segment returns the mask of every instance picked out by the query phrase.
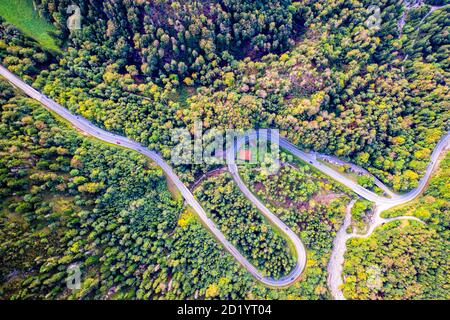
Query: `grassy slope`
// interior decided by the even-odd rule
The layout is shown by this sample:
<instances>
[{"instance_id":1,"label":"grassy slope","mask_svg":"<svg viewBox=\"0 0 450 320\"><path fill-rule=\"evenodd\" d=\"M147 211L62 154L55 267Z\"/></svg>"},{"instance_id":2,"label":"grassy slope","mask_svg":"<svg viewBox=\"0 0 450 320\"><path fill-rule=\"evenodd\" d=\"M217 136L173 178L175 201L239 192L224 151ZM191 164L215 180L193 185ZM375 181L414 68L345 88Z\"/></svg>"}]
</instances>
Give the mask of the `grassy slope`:
<instances>
[{"instance_id":1,"label":"grassy slope","mask_svg":"<svg viewBox=\"0 0 450 320\"><path fill-rule=\"evenodd\" d=\"M54 39L50 36L49 32L56 30L54 26L44 20L34 11L33 7L32 0L0 0L0 15L8 22L14 25L26 35L34 39L45 48L54 51L60 51L60 48L56 44Z\"/></svg>"}]
</instances>

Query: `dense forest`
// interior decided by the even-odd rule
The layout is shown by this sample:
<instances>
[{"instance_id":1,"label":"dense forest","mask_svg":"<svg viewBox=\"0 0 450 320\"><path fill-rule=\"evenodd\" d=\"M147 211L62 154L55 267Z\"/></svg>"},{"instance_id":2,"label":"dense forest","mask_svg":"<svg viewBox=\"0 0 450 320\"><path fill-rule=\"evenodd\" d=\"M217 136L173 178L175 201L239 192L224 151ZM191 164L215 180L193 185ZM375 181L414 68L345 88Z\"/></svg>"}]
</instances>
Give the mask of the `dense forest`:
<instances>
[{"instance_id":1,"label":"dense forest","mask_svg":"<svg viewBox=\"0 0 450 320\"><path fill-rule=\"evenodd\" d=\"M250 262L260 270L262 274L276 279L289 274L295 263L292 257L293 252L289 252L288 244L283 238L272 230L273 227L267 222L249 200L245 198L233 181L231 176L228 174L210 178L202 183L195 193L200 202L220 228L223 234L229 238L232 242L240 251L246 255Z\"/></svg>"},{"instance_id":2,"label":"dense forest","mask_svg":"<svg viewBox=\"0 0 450 320\"><path fill-rule=\"evenodd\" d=\"M450 0L399 1L270 0L164 0L148 1L126 0L34 0L39 15L55 27L53 35L61 51L48 51L0 16L0 63L54 100L109 131L120 133L157 151L168 161L174 146L171 136L173 128L194 128L194 122L200 120L204 128L275 128L302 148L336 156L362 166L399 193L416 188L437 142L449 129ZM235 262L177 197L170 195L163 172L142 156L84 137L31 100L22 96L0 80L0 298L208 299L212 298L329 299L326 268L333 240L352 194L301 163L286 164L278 175L266 176L253 167L242 168L241 174L253 191L299 235L308 248L308 264L301 280L288 288L275 290L263 287ZM448 162L447 157L439 174L432 181L424 196L412 205L386 213L391 216L406 214L416 215L428 223L394 222L378 230L367 240L351 240L346 256L344 293L349 299L448 298ZM196 196L225 234L262 271L277 278L290 270L293 259L286 242L248 202L226 174L205 180L196 190ZM191 185L204 173L216 167L204 165L179 165L174 168L186 185ZM371 214L371 204L360 199L352 210L353 226L360 233ZM81 267L83 289L73 293L65 289L67 267ZM75 2L81 9L81 30L69 30L67 7ZM366 23L372 14L371 5L380 7L380 27L372 28ZM372 180L359 177L360 184L374 189ZM375 286L365 281L375 273Z\"/></svg>"},{"instance_id":3,"label":"dense forest","mask_svg":"<svg viewBox=\"0 0 450 320\"><path fill-rule=\"evenodd\" d=\"M227 0L223 1L212 0L204 1L168 1L164 0L147 2L139 1L78 1L85 24L93 25L105 33L93 39L92 28L87 36L89 40L96 41L103 39L116 44L115 52L123 61L132 63L136 68L136 72L144 76L152 76L162 83L176 79L187 84L209 82L221 74L220 67L245 56L258 57L271 52L281 52L291 45L295 36L302 32L304 20L302 16L304 12L303 8L286 0L276 1ZM67 16L66 9L73 1L44 1L39 1L42 15L55 22L60 28L59 39L64 40L68 34L66 23Z\"/></svg>"},{"instance_id":4,"label":"dense forest","mask_svg":"<svg viewBox=\"0 0 450 320\"><path fill-rule=\"evenodd\" d=\"M0 81L1 103L0 195L2 200L0 210L0 283L0 297L5 298L105 298L109 299L144 298L243 298L249 291L254 282L216 242L190 212L184 212L179 201L173 200L161 171L141 156L85 138L55 119L36 102L18 95L4 81ZM81 269L82 289L73 293L66 288L67 267L74 265Z\"/></svg>"},{"instance_id":5,"label":"dense forest","mask_svg":"<svg viewBox=\"0 0 450 320\"><path fill-rule=\"evenodd\" d=\"M82 137L73 130L65 127L34 101L14 94L10 87L1 82L2 96L1 122L0 126L1 136L0 186L1 208L1 296L32 297L50 298L69 295L63 284L67 275L66 270L71 264L77 264L83 271L83 289L77 293L77 297L95 297L99 291L122 294L136 294L135 288L140 285L152 287L154 278L149 285L142 277L154 268L164 256L168 235L175 227L181 204L171 199L161 170L151 164L143 157L125 152Z\"/></svg>"},{"instance_id":6,"label":"dense forest","mask_svg":"<svg viewBox=\"0 0 450 320\"><path fill-rule=\"evenodd\" d=\"M6 82L0 80L1 104L0 195L2 200L0 210L0 294L1 298L134 299L245 299L321 299L329 297L326 285L325 258L310 255L307 273L302 281L282 290L270 289L259 284L223 249L192 213L170 194L161 171L141 156L84 137L58 120L37 103L16 93ZM254 217L253 226L265 232L267 239L256 243L257 251L264 246L272 251L278 240L279 248L287 250L286 242L272 231L255 210L241 199L239 203ZM82 289L73 292L67 289L68 267L80 267ZM207 197L209 187L214 187L217 181L206 181L202 191L197 190L201 198ZM280 257L288 267L292 256L281 250ZM218 222L232 227L236 220L221 218ZM224 194L234 201L243 195L234 192ZM267 263L277 263L276 256L269 256ZM333 206L333 212L341 212L338 206ZM238 239L232 229L231 240ZM229 182L228 188L236 188ZM250 242L246 249L252 249ZM217 204L208 205L213 209ZM225 217L232 218L228 212ZM222 212L222 206L216 206Z\"/></svg>"},{"instance_id":7,"label":"dense forest","mask_svg":"<svg viewBox=\"0 0 450 320\"><path fill-rule=\"evenodd\" d=\"M59 36L67 47L67 54L37 78L35 85L70 109L76 111L108 129L123 133L161 151L167 158L171 147L170 132L172 128L190 126L197 119L202 119L205 129L213 127L275 127L301 146L345 158L363 166L398 191L406 191L415 187L424 170L430 151L448 128L448 49L449 7L440 8L428 14L432 8L425 3L419 7L409 8L406 2L390 1L372 1L340 2L322 0L297 2L285 1L205 1L156 1L151 4L134 1L80 1L84 27L69 34L66 25L66 1L39 1L42 14L60 27ZM380 6L382 23L379 29L368 29L364 23L370 15L368 8L372 3ZM190 167L179 169L195 175L207 168ZM404 25L399 24L406 14ZM240 48L238 55L232 48ZM188 173L187 180L194 181Z\"/></svg>"}]
</instances>

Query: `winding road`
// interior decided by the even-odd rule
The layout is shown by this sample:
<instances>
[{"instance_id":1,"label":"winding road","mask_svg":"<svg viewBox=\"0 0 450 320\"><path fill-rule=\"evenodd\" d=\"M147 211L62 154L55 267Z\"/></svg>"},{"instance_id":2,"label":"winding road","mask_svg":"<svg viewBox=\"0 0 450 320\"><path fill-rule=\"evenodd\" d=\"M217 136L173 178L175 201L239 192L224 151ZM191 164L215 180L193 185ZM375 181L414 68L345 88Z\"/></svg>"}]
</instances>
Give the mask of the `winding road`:
<instances>
[{"instance_id":1,"label":"winding road","mask_svg":"<svg viewBox=\"0 0 450 320\"><path fill-rule=\"evenodd\" d=\"M190 191L179 178L170 165L166 163L160 155L155 152L148 149L140 144L122 136L108 132L94 125L86 119L80 116L74 115L57 103L33 88L2 66L0 66L0 74L11 83L30 97L38 101L51 111L54 112L68 121L75 127L84 132L100 140L134 150L150 158L165 172L167 176L175 185L187 203L198 215L204 224L241 265L245 267L256 279L268 286L277 287L283 287L288 286L296 281L300 276L306 264L306 256L303 244L300 240L290 229L286 232L292 242L296 247L297 255L298 259L295 267L288 276L278 279L273 279L262 275L224 236L214 223L207 215L203 208ZM286 226L278 219L271 221L281 230L285 230Z\"/></svg>"},{"instance_id":2,"label":"winding road","mask_svg":"<svg viewBox=\"0 0 450 320\"><path fill-rule=\"evenodd\" d=\"M167 176L175 185L182 195L188 205L192 207L204 224L231 254L240 263L258 280L268 286L275 287L285 287L291 285L301 276L306 264L306 250L302 242L297 235L259 201L247 187L239 175L238 168L235 162L229 160L235 158L235 148L230 148L234 151L227 150L228 168L238 186L244 194L261 212L267 218L282 232L284 233L295 247L297 260L294 269L286 276L280 279L273 279L262 275L225 237L212 221L190 191L178 177L169 164L166 163L160 155L140 144L122 136L108 132L94 125L83 117L74 115L57 103L28 85L5 68L0 65L0 74L27 95L43 104L47 108L70 122L73 126L86 133L106 142L122 146L136 151L150 158L165 172ZM316 157L300 150L285 138L280 138L280 147L288 151L297 157L313 166L320 171L346 186L362 197L375 203L377 209L370 230L374 229L381 224L387 222L392 219L381 219L380 212L412 200L420 194L426 185L441 152L449 146L450 134L447 134L437 145L431 157L431 161L424 176L420 182L418 188L405 195L393 195L391 199L380 196L366 189L315 159ZM333 279L338 279L336 275L343 260L343 253L342 258L338 255L332 256L332 261L336 261L333 275ZM233 152L233 156L228 158L229 152ZM241 138L238 143L243 143ZM340 237L346 241L345 237ZM339 238L335 240L343 241Z\"/></svg>"},{"instance_id":3,"label":"winding road","mask_svg":"<svg viewBox=\"0 0 450 320\"><path fill-rule=\"evenodd\" d=\"M375 207L373 215L369 223L368 229L365 234L359 234L355 232L348 234L346 229L350 226L351 220L351 210L356 201L353 201L349 204L343 225L337 233L333 243L333 249L327 269L328 273L327 283L332 295L335 300L346 300L340 287L343 283L342 275L343 271L344 256L346 251L346 244L349 239L354 238L360 238L364 239L369 237L379 226L388 223L401 220L413 220L423 224L423 221L413 216L403 216L392 218L382 218L381 213L394 207L411 201L418 197L425 188L430 177L437 164L440 154L444 151L449 149L450 143L450 132L439 141L431 156L431 161L428 165L424 176L420 181L417 188L408 193L400 196L396 194L391 202L375 202Z\"/></svg>"},{"instance_id":4,"label":"winding road","mask_svg":"<svg viewBox=\"0 0 450 320\"><path fill-rule=\"evenodd\" d=\"M280 147L288 151L296 157L313 166L320 171L351 189L360 196L375 203L375 209L366 234L362 235L356 233L348 234L346 230L351 222L351 209L355 202L355 200L350 203L347 208L347 212L343 224L337 233L333 243L333 248L328 266L328 277L327 282L334 299L339 300L346 300L340 288L343 282L342 276L344 257L346 250L346 242L351 238L366 238L370 236L376 228L386 223L401 220L414 220L423 223L420 219L413 217L407 216L385 219L381 217L381 213L393 207L409 202L417 197L424 189L437 163L440 154L449 147L450 137L450 133L447 133L437 144L431 156L431 160L426 169L425 174L418 184L417 188L403 195L399 195L389 191L391 198L382 197L364 188L333 169L316 160L318 153L306 153L300 150L286 139L281 137L279 143ZM239 174L234 155L237 150L247 141L256 139L257 134L252 133L238 140L235 147L227 150L228 168L232 175L235 182L247 198L254 203L265 216L272 221L276 221L279 228L284 228L285 232L294 243L302 242L295 234L255 197L242 180ZM304 248L299 250L300 246L296 245L297 251L306 256L303 252ZM385 185L382 189L388 189Z\"/></svg>"}]
</instances>

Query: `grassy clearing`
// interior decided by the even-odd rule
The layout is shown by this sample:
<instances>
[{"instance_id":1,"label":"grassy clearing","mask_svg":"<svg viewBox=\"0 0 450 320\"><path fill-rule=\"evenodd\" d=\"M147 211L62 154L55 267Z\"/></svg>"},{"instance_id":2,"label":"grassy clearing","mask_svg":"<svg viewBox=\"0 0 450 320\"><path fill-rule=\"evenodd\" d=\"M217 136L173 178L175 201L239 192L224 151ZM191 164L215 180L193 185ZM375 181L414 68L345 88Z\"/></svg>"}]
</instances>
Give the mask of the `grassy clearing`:
<instances>
[{"instance_id":1,"label":"grassy clearing","mask_svg":"<svg viewBox=\"0 0 450 320\"><path fill-rule=\"evenodd\" d=\"M0 0L0 16L4 18L8 22L14 25L26 35L34 39L43 47L52 51L61 52L60 48L56 45L55 40L48 32L56 31L54 26L46 21L38 15L38 13L34 11L32 0Z\"/></svg>"},{"instance_id":2,"label":"grassy clearing","mask_svg":"<svg viewBox=\"0 0 450 320\"><path fill-rule=\"evenodd\" d=\"M358 196L353 191L353 190L349 188L345 185L325 174L314 166L312 165L308 162L306 162L301 159L297 157L287 150L283 149L282 148L282 152L289 156L292 159L288 161L293 164L306 165L310 168L311 172L315 173L321 177L322 177L330 182L333 182L340 187L342 191L350 196ZM328 165L328 163L324 163L322 164Z\"/></svg>"},{"instance_id":3,"label":"grassy clearing","mask_svg":"<svg viewBox=\"0 0 450 320\"><path fill-rule=\"evenodd\" d=\"M358 183L358 176L356 173L352 172L347 172L343 171L343 166L336 165L332 163L320 159L317 161L329 167L337 172L338 172L343 176L356 183Z\"/></svg>"},{"instance_id":4,"label":"grassy clearing","mask_svg":"<svg viewBox=\"0 0 450 320\"><path fill-rule=\"evenodd\" d=\"M167 174L165 174L167 183L167 187L169 191L172 195L173 199L177 201L182 201L184 200L182 195L181 193L176 186L176 185L170 178Z\"/></svg>"}]
</instances>

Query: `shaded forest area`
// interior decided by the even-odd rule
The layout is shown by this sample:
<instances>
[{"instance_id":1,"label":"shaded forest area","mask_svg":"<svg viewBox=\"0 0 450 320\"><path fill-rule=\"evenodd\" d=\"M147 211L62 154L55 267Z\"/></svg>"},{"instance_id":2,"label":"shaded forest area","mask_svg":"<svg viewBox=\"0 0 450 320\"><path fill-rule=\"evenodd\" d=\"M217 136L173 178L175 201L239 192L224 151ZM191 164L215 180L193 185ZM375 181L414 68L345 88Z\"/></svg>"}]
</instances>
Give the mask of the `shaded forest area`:
<instances>
[{"instance_id":1,"label":"shaded forest area","mask_svg":"<svg viewBox=\"0 0 450 320\"><path fill-rule=\"evenodd\" d=\"M430 152L439 139L448 129L449 88L448 83L449 7L442 8L429 14L431 7L426 4L408 11L404 27L400 30L398 24L406 10L405 4L394 0L345 2L339 1L239 1L209 1L200 3L195 1L156 1L151 5L134 1L80 1L84 27L70 36L66 27L66 1L40 1L42 15L55 22L59 29L59 36L67 46L67 52L61 60L40 74L34 84L72 111L76 111L109 130L120 132L161 152L168 159L172 145L169 130L192 125L195 120L202 119L204 128L265 127L278 128L301 147L336 155L361 165L398 191L403 192L415 187L426 166ZM372 3L381 7L381 29L369 29L365 24L371 13L368 8ZM186 176L184 181L193 182L194 177L211 169L205 166L179 167ZM230 48L239 48L243 56L234 55ZM162 8L168 13L161 17Z\"/></svg>"}]
</instances>

